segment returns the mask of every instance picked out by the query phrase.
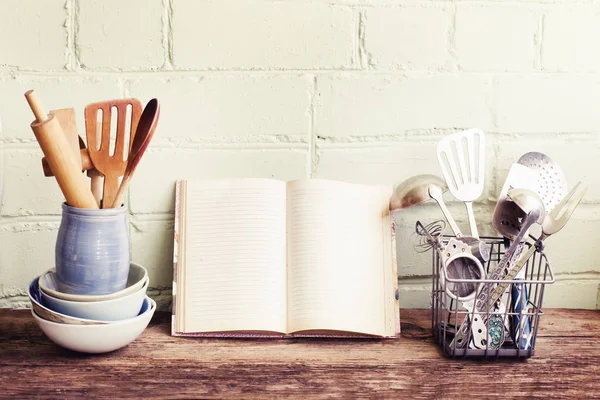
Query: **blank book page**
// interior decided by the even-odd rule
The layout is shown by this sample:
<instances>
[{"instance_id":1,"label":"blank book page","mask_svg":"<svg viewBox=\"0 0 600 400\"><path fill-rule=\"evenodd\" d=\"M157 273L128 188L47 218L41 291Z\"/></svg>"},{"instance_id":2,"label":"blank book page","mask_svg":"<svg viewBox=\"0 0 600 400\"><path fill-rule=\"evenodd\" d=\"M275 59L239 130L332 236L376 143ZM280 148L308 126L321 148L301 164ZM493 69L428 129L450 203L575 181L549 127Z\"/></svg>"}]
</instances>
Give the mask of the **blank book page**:
<instances>
[{"instance_id":1,"label":"blank book page","mask_svg":"<svg viewBox=\"0 0 600 400\"><path fill-rule=\"evenodd\" d=\"M244 179L227 181L187 181L186 224L185 295L185 332L193 332L251 330L286 332L286 272L285 268L286 190L284 182L264 179Z\"/></svg>"},{"instance_id":2,"label":"blank book page","mask_svg":"<svg viewBox=\"0 0 600 400\"><path fill-rule=\"evenodd\" d=\"M385 335L385 286L384 270L391 267L388 249L391 240L388 211L391 188L386 187L359 185L323 180L299 180L288 183L288 323L290 331L325 329L358 332L379 335Z\"/></svg>"}]
</instances>

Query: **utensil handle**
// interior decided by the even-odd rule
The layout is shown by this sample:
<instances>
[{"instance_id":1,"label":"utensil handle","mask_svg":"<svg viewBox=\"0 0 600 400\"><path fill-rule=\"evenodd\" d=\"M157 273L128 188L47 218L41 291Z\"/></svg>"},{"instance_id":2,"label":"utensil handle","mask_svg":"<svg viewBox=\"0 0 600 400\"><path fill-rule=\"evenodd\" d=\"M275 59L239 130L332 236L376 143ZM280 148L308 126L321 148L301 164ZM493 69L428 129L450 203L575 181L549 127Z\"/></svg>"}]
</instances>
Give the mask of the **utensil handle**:
<instances>
[{"instance_id":1,"label":"utensil handle","mask_svg":"<svg viewBox=\"0 0 600 400\"><path fill-rule=\"evenodd\" d=\"M532 332L531 331L531 320L528 314L527 316L528 304L528 300L527 289L523 283L519 283L512 286L511 307L512 310L515 314L512 319L513 333L514 338L517 349L524 350L529 350L531 347Z\"/></svg>"},{"instance_id":2,"label":"utensil handle","mask_svg":"<svg viewBox=\"0 0 600 400\"><path fill-rule=\"evenodd\" d=\"M459 228L451 214L449 210L443 201L438 201L438 203L447 221L448 221L451 228L456 237L458 237L458 238L463 236Z\"/></svg>"},{"instance_id":3,"label":"utensil handle","mask_svg":"<svg viewBox=\"0 0 600 400\"><path fill-rule=\"evenodd\" d=\"M110 208L114 202L116 193L118 192L119 184L119 176L104 175L103 194L101 208Z\"/></svg>"},{"instance_id":4,"label":"utensil handle","mask_svg":"<svg viewBox=\"0 0 600 400\"><path fill-rule=\"evenodd\" d=\"M89 155L87 148L79 149L81 160L81 171L88 171L94 168L94 166ZM54 175L45 156L42 159L42 165L45 177L49 177L54 176Z\"/></svg>"},{"instance_id":5,"label":"utensil handle","mask_svg":"<svg viewBox=\"0 0 600 400\"><path fill-rule=\"evenodd\" d=\"M465 202L465 205L467 209L467 213L469 221L471 231L471 235L475 238L479 238L478 231L474 214L472 204L472 202Z\"/></svg>"},{"instance_id":6,"label":"utensil handle","mask_svg":"<svg viewBox=\"0 0 600 400\"><path fill-rule=\"evenodd\" d=\"M115 195L115 199L111 207L116 208L120 207L123 202L126 190L129 185L131 179L131 175L126 175L123 179L119 187L117 194Z\"/></svg>"},{"instance_id":7,"label":"utensil handle","mask_svg":"<svg viewBox=\"0 0 600 400\"><path fill-rule=\"evenodd\" d=\"M43 108L34 90L30 90L25 93L25 97L36 119L36 121L40 123L49 119L48 115Z\"/></svg>"},{"instance_id":8,"label":"utensil handle","mask_svg":"<svg viewBox=\"0 0 600 400\"><path fill-rule=\"evenodd\" d=\"M91 186L91 190L94 197L99 206L101 205L102 196L103 192L103 184L102 179L103 175L98 171L93 168L87 171L88 178L90 176Z\"/></svg>"}]
</instances>

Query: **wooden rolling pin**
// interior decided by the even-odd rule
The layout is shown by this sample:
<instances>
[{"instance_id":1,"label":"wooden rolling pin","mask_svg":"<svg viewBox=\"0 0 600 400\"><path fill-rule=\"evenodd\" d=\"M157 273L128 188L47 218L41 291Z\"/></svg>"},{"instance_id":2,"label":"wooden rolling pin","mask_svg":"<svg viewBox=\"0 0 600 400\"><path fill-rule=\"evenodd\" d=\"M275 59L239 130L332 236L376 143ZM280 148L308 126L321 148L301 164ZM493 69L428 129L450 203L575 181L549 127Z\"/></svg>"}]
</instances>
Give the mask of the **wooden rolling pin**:
<instances>
[{"instance_id":1,"label":"wooden rolling pin","mask_svg":"<svg viewBox=\"0 0 600 400\"><path fill-rule=\"evenodd\" d=\"M81 168L76 159L57 119L54 115L46 115L33 90L32 89L24 94L37 120L31 123L31 127L42 150L68 204L72 207L97 209L98 205L91 191L87 185L85 177L81 172Z\"/></svg>"}]
</instances>

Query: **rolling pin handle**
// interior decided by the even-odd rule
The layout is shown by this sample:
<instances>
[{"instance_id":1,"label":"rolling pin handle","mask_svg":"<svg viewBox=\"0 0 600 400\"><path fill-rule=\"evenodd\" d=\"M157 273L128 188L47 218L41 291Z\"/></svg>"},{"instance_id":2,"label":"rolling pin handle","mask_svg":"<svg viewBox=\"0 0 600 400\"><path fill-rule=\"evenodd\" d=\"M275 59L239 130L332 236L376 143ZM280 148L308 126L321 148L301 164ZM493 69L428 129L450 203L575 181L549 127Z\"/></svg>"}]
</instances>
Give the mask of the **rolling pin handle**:
<instances>
[{"instance_id":1,"label":"rolling pin handle","mask_svg":"<svg viewBox=\"0 0 600 400\"><path fill-rule=\"evenodd\" d=\"M36 118L37 122L42 122L48 120L48 114L44 111L42 106L37 97L37 95L34 90L30 90L25 93L26 99Z\"/></svg>"}]
</instances>

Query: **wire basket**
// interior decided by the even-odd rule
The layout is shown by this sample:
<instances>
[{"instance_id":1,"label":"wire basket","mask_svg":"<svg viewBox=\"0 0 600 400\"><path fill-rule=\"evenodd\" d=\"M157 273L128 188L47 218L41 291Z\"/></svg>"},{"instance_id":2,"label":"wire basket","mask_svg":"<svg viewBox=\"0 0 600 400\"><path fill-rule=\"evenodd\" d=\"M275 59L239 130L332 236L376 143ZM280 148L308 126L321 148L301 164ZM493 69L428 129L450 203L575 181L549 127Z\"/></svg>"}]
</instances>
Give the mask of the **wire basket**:
<instances>
[{"instance_id":1,"label":"wire basket","mask_svg":"<svg viewBox=\"0 0 600 400\"><path fill-rule=\"evenodd\" d=\"M432 248L432 329L434 338L446 356L454 358L464 357L493 358L509 357L516 358L527 358L534 355L536 339L541 315L545 285L555 281L549 262L540 248L536 250L523 268L525 275L520 279L506 280L478 279L452 279L444 276L443 261L438 250ZM476 283L480 284L473 297L478 298L483 291L490 291L499 284L509 284L509 288L494 306L476 310L464 308L464 303L451 296L447 290L449 285ZM490 258L483 267L487 277L500 261L504 253L505 243L503 238L489 237L482 237L481 240L490 245ZM470 323L479 316L484 321L488 340L481 342L477 349L473 344ZM464 324L469 324L468 335L464 346L459 346L454 339L457 331ZM521 303L520 310L516 310L514 301L522 297L516 293L525 293L527 301ZM494 346L494 334L502 334L503 340L501 346ZM440 235L440 242L445 246L452 237ZM480 345L485 342L485 346Z\"/></svg>"}]
</instances>

